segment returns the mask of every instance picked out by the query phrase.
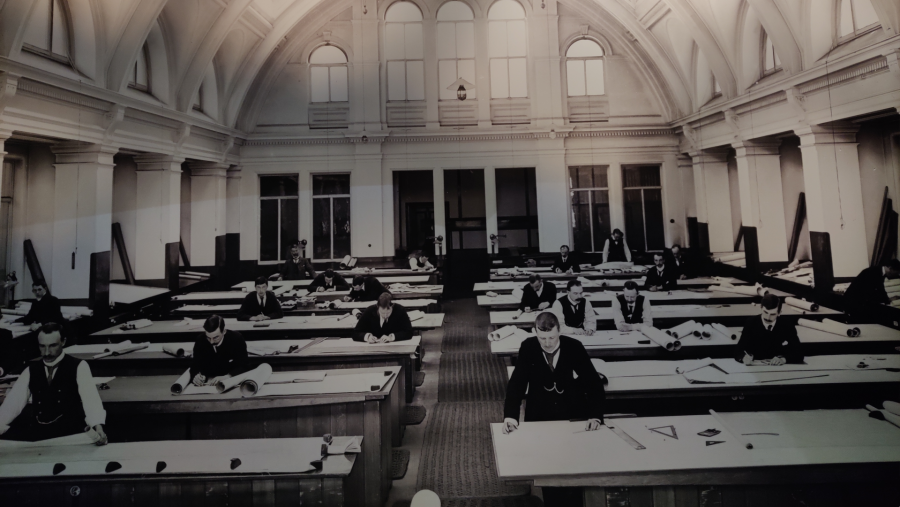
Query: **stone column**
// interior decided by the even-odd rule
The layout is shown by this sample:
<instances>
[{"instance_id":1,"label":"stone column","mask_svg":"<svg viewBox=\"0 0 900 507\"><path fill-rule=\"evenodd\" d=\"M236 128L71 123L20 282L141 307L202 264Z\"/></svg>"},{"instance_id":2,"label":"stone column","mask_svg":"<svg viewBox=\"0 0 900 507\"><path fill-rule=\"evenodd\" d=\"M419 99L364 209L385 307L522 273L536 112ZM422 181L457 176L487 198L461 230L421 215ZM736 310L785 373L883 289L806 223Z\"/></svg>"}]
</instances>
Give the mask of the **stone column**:
<instances>
[{"instance_id":1,"label":"stone column","mask_svg":"<svg viewBox=\"0 0 900 507\"><path fill-rule=\"evenodd\" d=\"M191 174L191 265L198 267L214 267L220 270L225 269L226 247L226 224L227 172L230 166L226 163L198 161L189 163Z\"/></svg>"},{"instance_id":2,"label":"stone column","mask_svg":"<svg viewBox=\"0 0 900 507\"><path fill-rule=\"evenodd\" d=\"M726 158L727 152L723 150L691 152L694 166L694 179L695 197L698 225L698 239L700 243L700 253L715 252L729 252L734 250L731 217L730 192Z\"/></svg>"},{"instance_id":3,"label":"stone column","mask_svg":"<svg viewBox=\"0 0 900 507\"><path fill-rule=\"evenodd\" d=\"M787 262L787 247L784 214L784 197L782 187L779 147L781 143L778 139L743 141L732 143L735 149L740 191L741 217L744 230L744 241L748 267L756 272L759 263L780 263Z\"/></svg>"},{"instance_id":4,"label":"stone column","mask_svg":"<svg viewBox=\"0 0 900 507\"><path fill-rule=\"evenodd\" d=\"M131 253L134 260L135 278L139 280L154 280L165 279L169 290L178 290L179 276L179 258L181 194L181 178L183 158L170 155L156 154L143 154L133 157L137 166L136 225L135 252Z\"/></svg>"}]
</instances>

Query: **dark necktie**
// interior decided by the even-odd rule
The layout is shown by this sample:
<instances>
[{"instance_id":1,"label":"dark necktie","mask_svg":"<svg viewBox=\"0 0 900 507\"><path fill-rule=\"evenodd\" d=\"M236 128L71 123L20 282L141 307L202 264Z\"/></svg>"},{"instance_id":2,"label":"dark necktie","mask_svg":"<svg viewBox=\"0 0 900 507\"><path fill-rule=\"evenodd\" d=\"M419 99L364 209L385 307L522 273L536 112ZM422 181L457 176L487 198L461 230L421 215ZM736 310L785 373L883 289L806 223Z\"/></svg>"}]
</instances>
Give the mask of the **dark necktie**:
<instances>
[{"instance_id":1,"label":"dark necktie","mask_svg":"<svg viewBox=\"0 0 900 507\"><path fill-rule=\"evenodd\" d=\"M51 366L51 365L44 364L47 374L47 376L48 384L52 383L53 377L55 371L59 365L59 363L56 364Z\"/></svg>"},{"instance_id":2,"label":"dark necktie","mask_svg":"<svg viewBox=\"0 0 900 507\"><path fill-rule=\"evenodd\" d=\"M771 332L773 328L773 325L768 325L767 328L768 331Z\"/></svg>"},{"instance_id":3,"label":"dark necktie","mask_svg":"<svg viewBox=\"0 0 900 507\"><path fill-rule=\"evenodd\" d=\"M542 351L548 363L549 369L550 367L551 373L555 371L554 365L553 367L554 357L558 354L559 350L559 346L554 352L550 353L546 352L547 351Z\"/></svg>"}]
</instances>

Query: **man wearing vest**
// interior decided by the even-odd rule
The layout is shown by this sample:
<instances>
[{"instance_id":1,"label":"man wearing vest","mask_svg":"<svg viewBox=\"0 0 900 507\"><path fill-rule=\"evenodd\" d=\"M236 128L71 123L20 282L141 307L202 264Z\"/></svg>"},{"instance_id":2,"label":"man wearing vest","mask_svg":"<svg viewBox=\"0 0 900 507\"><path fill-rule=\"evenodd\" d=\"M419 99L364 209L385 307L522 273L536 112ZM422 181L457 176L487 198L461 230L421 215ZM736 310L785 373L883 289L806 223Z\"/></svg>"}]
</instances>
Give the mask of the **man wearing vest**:
<instances>
[{"instance_id":1,"label":"man wearing vest","mask_svg":"<svg viewBox=\"0 0 900 507\"><path fill-rule=\"evenodd\" d=\"M615 229L610 237L606 240L603 251L603 262L632 262L631 253L623 234L619 229Z\"/></svg>"},{"instance_id":2,"label":"man wearing vest","mask_svg":"<svg viewBox=\"0 0 900 507\"><path fill-rule=\"evenodd\" d=\"M677 289L677 276L673 269L667 269L665 258L662 253L654 253L654 264L656 265L647 272L644 288L654 292L657 291L668 291Z\"/></svg>"},{"instance_id":3,"label":"man wearing vest","mask_svg":"<svg viewBox=\"0 0 900 507\"><path fill-rule=\"evenodd\" d=\"M286 280L290 281L307 279L307 275L310 278L316 278L316 273L309 259L302 256L300 244L295 242L290 247L291 258L285 261L281 266L277 275L277 280Z\"/></svg>"},{"instance_id":4,"label":"man wearing vest","mask_svg":"<svg viewBox=\"0 0 900 507\"><path fill-rule=\"evenodd\" d=\"M544 310L550 307L556 300L556 288L554 284L550 282L544 282L539 274L531 274L528 283L524 286L520 303L519 310L526 313L538 310Z\"/></svg>"},{"instance_id":5,"label":"man wearing vest","mask_svg":"<svg viewBox=\"0 0 900 507\"><path fill-rule=\"evenodd\" d=\"M42 360L31 362L21 375L7 395L0 409L0 438L8 440L37 441L73 435L92 429L99 435L96 445L104 445L108 442L104 429L106 414L87 362L66 355L63 349L66 341L59 323L44 324L37 336ZM25 409L30 396L32 401L30 409Z\"/></svg>"},{"instance_id":6,"label":"man wearing vest","mask_svg":"<svg viewBox=\"0 0 900 507\"><path fill-rule=\"evenodd\" d=\"M613 320L618 331L639 331L642 325L652 326L653 324L651 307L648 300L642 295L639 295L638 287L636 282L630 280L625 283L623 294L617 296L616 301L612 303L613 315Z\"/></svg>"},{"instance_id":7,"label":"man wearing vest","mask_svg":"<svg viewBox=\"0 0 900 507\"><path fill-rule=\"evenodd\" d=\"M557 317L560 322L560 330L563 334L582 335L592 335L596 330L596 315L591 305L584 297L582 284L577 280L570 280L567 285L568 294L560 298L553 304L551 310Z\"/></svg>"}]
</instances>

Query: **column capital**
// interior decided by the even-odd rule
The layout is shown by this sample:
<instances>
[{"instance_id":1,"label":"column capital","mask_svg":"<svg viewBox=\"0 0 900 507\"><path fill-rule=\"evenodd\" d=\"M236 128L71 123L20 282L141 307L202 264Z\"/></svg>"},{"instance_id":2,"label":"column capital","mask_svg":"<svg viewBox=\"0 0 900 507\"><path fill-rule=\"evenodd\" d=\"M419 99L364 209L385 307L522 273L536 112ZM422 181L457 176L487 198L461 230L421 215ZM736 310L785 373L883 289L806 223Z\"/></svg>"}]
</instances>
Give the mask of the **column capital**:
<instances>
[{"instance_id":1,"label":"column capital","mask_svg":"<svg viewBox=\"0 0 900 507\"><path fill-rule=\"evenodd\" d=\"M693 164L693 159L689 154L679 153L676 158L676 162L678 167L691 167Z\"/></svg>"},{"instance_id":2,"label":"column capital","mask_svg":"<svg viewBox=\"0 0 900 507\"><path fill-rule=\"evenodd\" d=\"M231 165L227 163L206 161L189 161L188 163L192 177L201 177L205 176L222 177L227 177L227 172Z\"/></svg>"},{"instance_id":3,"label":"column capital","mask_svg":"<svg viewBox=\"0 0 900 507\"><path fill-rule=\"evenodd\" d=\"M689 155L693 160L693 164L716 163L725 163L727 160L728 150L724 148L713 148L711 149L699 150L690 152Z\"/></svg>"},{"instance_id":4,"label":"column capital","mask_svg":"<svg viewBox=\"0 0 900 507\"><path fill-rule=\"evenodd\" d=\"M134 156L134 160L137 166L137 171L169 171L178 173L182 172L181 165L185 159L179 156L153 153L147 153Z\"/></svg>"},{"instance_id":5,"label":"column capital","mask_svg":"<svg viewBox=\"0 0 900 507\"><path fill-rule=\"evenodd\" d=\"M55 156L57 164L67 164L96 163L110 165L114 165L113 157L118 153L119 147L110 145L75 142L63 142L50 146L51 151Z\"/></svg>"},{"instance_id":6,"label":"column capital","mask_svg":"<svg viewBox=\"0 0 900 507\"><path fill-rule=\"evenodd\" d=\"M801 147L823 144L838 144L857 143L856 135L860 128L859 125L847 122L835 122L830 124L812 125L804 126L793 131L801 139Z\"/></svg>"},{"instance_id":7,"label":"column capital","mask_svg":"<svg viewBox=\"0 0 900 507\"><path fill-rule=\"evenodd\" d=\"M243 166L239 165L232 165L227 169L226 174L227 178L232 179L241 179Z\"/></svg>"},{"instance_id":8,"label":"column capital","mask_svg":"<svg viewBox=\"0 0 900 507\"><path fill-rule=\"evenodd\" d=\"M736 157L741 158L749 156L778 156L781 143L781 139L758 139L754 140L746 140L736 141L732 143L732 147L736 150Z\"/></svg>"}]
</instances>

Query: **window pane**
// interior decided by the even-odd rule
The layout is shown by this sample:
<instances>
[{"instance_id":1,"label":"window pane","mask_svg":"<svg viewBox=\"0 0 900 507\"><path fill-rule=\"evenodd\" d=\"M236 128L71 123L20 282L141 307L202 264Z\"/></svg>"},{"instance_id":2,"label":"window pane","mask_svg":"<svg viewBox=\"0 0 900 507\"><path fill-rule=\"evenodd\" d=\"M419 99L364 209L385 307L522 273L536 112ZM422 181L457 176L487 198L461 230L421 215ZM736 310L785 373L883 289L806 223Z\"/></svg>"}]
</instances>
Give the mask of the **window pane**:
<instances>
[{"instance_id":1,"label":"window pane","mask_svg":"<svg viewBox=\"0 0 900 507\"><path fill-rule=\"evenodd\" d=\"M328 174L324 175L313 175L313 195L345 195L350 193L350 174Z\"/></svg>"},{"instance_id":2,"label":"window pane","mask_svg":"<svg viewBox=\"0 0 900 507\"><path fill-rule=\"evenodd\" d=\"M416 5L411 2L402 2L397 2L390 6L386 13L385 18L388 21L422 21L422 16L421 12Z\"/></svg>"},{"instance_id":3,"label":"window pane","mask_svg":"<svg viewBox=\"0 0 900 507\"><path fill-rule=\"evenodd\" d=\"M773 46L768 36L766 36L765 43L765 55L764 70L771 70L775 68L774 55L774 51Z\"/></svg>"},{"instance_id":4,"label":"window pane","mask_svg":"<svg viewBox=\"0 0 900 507\"><path fill-rule=\"evenodd\" d=\"M348 68L345 66L330 67L331 93L331 101L336 102L341 102L348 101Z\"/></svg>"},{"instance_id":5,"label":"window pane","mask_svg":"<svg viewBox=\"0 0 900 507\"><path fill-rule=\"evenodd\" d=\"M623 168L624 180L624 187L649 187L660 186L659 166L630 166Z\"/></svg>"},{"instance_id":6,"label":"window pane","mask_svg":"<svg viewBox=\"0 0 900 507\"><path fill-rule=\"evenodd\" d=\"M51 24L51 0L35 0L33 3L32 11L24 37L24 43L46 50L50 50Z\"/></svg>"},{"instance_id":7,"label":"window pane","mask_svg":"<svg viewBox=\"0 0 900 507\"><path fill-rule=\"evenodd\" d=\"M309 63L314 64L344 63L348 62L346 56L342 50L334 46L327 45L317 48L310 57Z\"/></svg>"},{"instance_id":8,"label":"window pane","mask_svg":"<svg viewBox=\"0 0 900 507\"><path fill-rule=\"evenodd\" d=\"M590 167L578 167L577 170L577 176L578 188L590 188L594 186L593 177L593 173Z\"/></svg>"},{"instance_id":9,"label":"window pane","mask_svg":"<svg viewBox=\"0 0 900 507\"><path fill-rule=\"evenodd\" d=\"M455 90L448 89L457 79L457 64L456 60L443 60L439 62L439 98L442 100L451 100L457 98Z\"/></svg>"},{"instance_id":10,"label":"window pane","mask_svg":"<svg viewBox=\"0 0 900 507\"><path fill-rule=\"evenodd\" d=\"M294 197L298 196L298 175L287 175L285 176L260 176L260 197L267 197L290 196Z\"/></svg>"},{"instance_id":11,"label":"window pane","mask_svg":"<svg viewBox=\"0 0 900 507\"><path fill-rule=\"evenodd\" d=\"M860 29L879 22L878 17L870 1L871 0L853 0L853 12L855 20L855 28Z\"/></svg>"},{"instance_id":12,"label":"window pane","mask_svg":"<svg viewBox=\"0 0 900 507\"><path fill-rule=\"evenodd\" d=\"M602 251L605 241L610 235L611 230L610 221L610 210L608 196L608 191L604 190L591 191L592 209L592 220L594 239L593 251Z\"/></svg>"},{"instance_id":13,"label":"window pane","mask_svg":"<svg viewBox=\"0 0 900 507\"><path fill-rule=\"evenodd\" d=\"M405 66L405 62L401 61L388 62L387 70L388 74L388 99L392 101L399 101L406 100L406 87Z\"/></svg>"},{"instance_id":14,"label":"window pane","mask_svg":"<svg viewBox=\"0 0 900 507\"><path fill-rule=\"evenodd\" d=\"M425 100L424 83L424 61L408 61L406 69L407 100Z\"/></svg>"},{"instance_id":15,"label":"window pane","mask_svg":"<svg viewBox=\"0 0 900 507\"><path fill-rule=\"evenodd\" d=\"M647 250L662 250L665 246L663 213L661 195L661 189L644 189L644 210L646 222L647 246Z\"/></svg>"},{"instance_id":16,"label":"window pane","mask_svg":"<svg viewBox=\"0 0 900 507\"><path fill-rule=\"evenodd\" d=\"M499 0L492 5L488 13L489 19L520 19L525 17L525 12L522 6L514 0Z\"/></svg>"},{"instance_id":17,"label":"window pane","mask_svg":"<svg viewBox=\"0 0 900 507\"><path fill-rule=\"evenodd\" d=\"M594 186L597 187L604 188L608 187L608 181L607 176L608 170L608 166L597 166L593 168L594 180Z\"/></svg>"},{"instance_id":18,"label":"window pane","mask_svg":"<svg viewBox=\"0 0 900 507\"><path fill-rule=\"evenodd\" d=\"M854 30L852 16L851 0L841 0L841 12L839 32L841 36L850 35Z\"/></svg>"},{"instance_id":19,"label":"window pane","mask_svg":"<svg viewBox=\"0 0 900 507\"><path fill-rule=\"evenodd\" d=\"M457 58L475 58L474 41L474 23L470 22L464 22L462 23L456 23L456 46Z\"/></svg>"},{"instance_id":20,"label":"window pane","mask_svg":"<svg viewBox=\"0 0 900 507\"><path fill-rule=\"evenodd\" d=\"M350 198L333 198L333 205L334 233L334 247L333 258L338 259L351 254L351 234L350 211Z\"/></svg>"},{"instance_id":21,"label":"window pane","mask_svg":"<svg viewBox=\"0 0 900 507\"><path fill-rule=\"evenodd\" d=\"M527 83L526 62L525 58L509 59L509 97L527 97Z\"/></svg>"},{"instance_id":22,"label":"window pane","mask_svg":"<svg viewBox=\"0 0 900 507\"><path fill-rule=\"evenodd\" d=\"M632 252L638 251L639 252L645 251L642 201L640 189L627 189L623 191L625 218L625 231L626 239Z\"/></svg>"},{"instance_id":23,"label":"window pane","mask_svg":"<svg viewBox=\"0 0 900 507\"><path fill-rule=\"evenodd\" d=\"M470 20L474 18L472 10L463 2L454 0L446 3L442 6L438 12L437 17L438 21L449 20Z\"/></svg>"},{"instance_id":24,"label":"window pane","mask_svg":"<svg viewBox=\"0 0 900 507\"><path fill-rule=\"evenodd\" d=\"M318 259L332 259L331 250L331 199L327 198L320 198L318 199L313 199L313 258Z\"/></svg>"},{"instance_id":25,"label":"window pane","mask_svg":"<svg viewBox=\"0 0 900 507\"><path fill-rule=\"evenodd\" d=\"M509 98L508 64L506 59L494 59L490 61L491 75L491 98Z\"/></svg>"},{"instance_id":26,"label":"window pane","mask_svg":"<svg viewBox=\"0 0 900 507\"><path fill-rule=\"evenodd\" d=\"M568 96L585 96L585 81L584 60L566 60L567 76L567 80Z\"/></svg>"},{"instance_id":27,"label":"window pane","mask_svg":"<svg viewBox=\"0 0 900 507\"><path fill-rule=\"evenodd\" d=\"M503 57L507 56L507 26L506 22L489 22L489 57Z\"/></svg>"},{"instance_id":28,"label":"window pane","mask_svg":"<svg viewBox=\"0 0 900 507\"><path fill-rule=\"evenodd\" d=\"M405 59L423 59L423 42L422 27L421 23L410 23L405 25Z\"/></svg>"},{"instance_id":29,"label":"window pane","mask_svg":"<svg viewBox=\"0 0 900 507\"><path fill-rule=\"evenodd\" d=\"M279 208L277 199L260 200L260 260L265 261L278 260L278 234L279 230L278 213Z\"/></svg>"},{"instance_id":30,"label":"window pane","mask_svg":"<svg viewBox=\"0 0 900 507\"><path fill-rule=\"evenodd\" d=\"M458 77L462 78L470 83L474 84L476 83L475 70L475 60L457 60L458 70ZM477 98L476 89L467 90L467 96L469 99L473 99Z\"/></svg>"},{"instance_id":31,"label":"window pane","mask_svg":"<svg viewBox=\"0 0 900 507\"><path fill-rule=\"evenodd\" d=\"M591 96L602 95L605 93L604 85L603 66L603 60L585 60L586 74L586 94Z\"/></svg>"},{"instance_id":32,"label":"window pane","mask_svg":"<svg viewBox=\"0 0 900 507\"><path fill-rule=\"evenodd\" d=\"M511 21L507 22L508 52L509 56L525 56L527 53L526 49L525 24L525 20L520 20L516 21Z\"/></svg>"},{"instance_id":33,"label":"window pane","mask_svg":"<svg viewBox=\"0 0 900 507\"><path fill-rule=\"evenodd\" d=\"M591 213L589 201L588 192L580 191L576 191L572 193L572 208L571 212L572 218L573 246L576 251L591 251L591 238L590 221Z\"/></svg>"},{"instance_id":34,"label":"window pane","mask_svg":"<svg viewBox=\"0 0 900 507\"><path fill-rule=\"evenodd\" d=\"M404 24L388 23L385 27L385 56L389 60L405 59L405 47Z\"/></svg>"},{"instance_id":35,"label":"window pane","mask_svg":"<svg viewBox=\"0 0 900 507\"><path fill-rule=\"evenodd\" d=\"M310 83L311 101L315 103L318 102L329 102L329 76L328 67L317 67L310 67Z\"/></svg>"},{"instance_id":36,"label":"window pane","mask_svg":"<svg viewBox=\"0 0 900 507\"><path fill-rule=\"evenodd\" d=\"M596 42L586 39L582 39L573 43L568 49L565 56L569 58L580 57L598 57L604 55L603 50Z\"/></svg>"},{"instance_id":37,"label":"window pane","mask_svg":"<svg viewBox=\"0 0 900 507\"><path fill-rule=\"evenodd\" d=\"M147 61L145 56L145 52L143 49L138 53L138 57L136 62L135 83L138 85L147 86L148 84Z\"/></svg>"},{"instance_id":38,"label":"window pane","mask_svg":"<svg viewBox=\"0 0 900 507\"><path fill-rule=\"evenodd\" d=\"M289 257L289 246L298 240L299 225L298 206L298 199L280 199L281 209L281 222L280 227L281 231L280 252L280 259L285 259Z\"/></svg>"},{"instance_id":39,"label":"window pane","mask_svg":"<svg viewBox=\"0 0 900 507\"><path fill-rule=\"evenodd\" d=\"M453 23L437 23L437 30L436 38L437 48L437 55L438 59L453 59L457 58L456 53L457 44L456 39L456 30Z\"/></svg>"}]
</instances>

